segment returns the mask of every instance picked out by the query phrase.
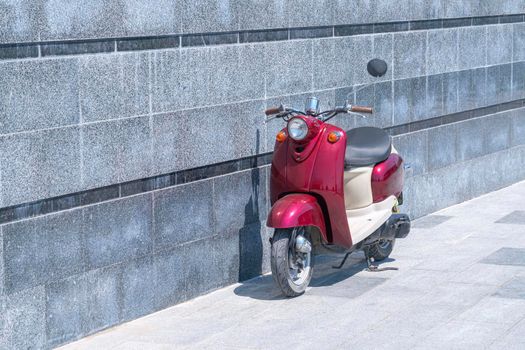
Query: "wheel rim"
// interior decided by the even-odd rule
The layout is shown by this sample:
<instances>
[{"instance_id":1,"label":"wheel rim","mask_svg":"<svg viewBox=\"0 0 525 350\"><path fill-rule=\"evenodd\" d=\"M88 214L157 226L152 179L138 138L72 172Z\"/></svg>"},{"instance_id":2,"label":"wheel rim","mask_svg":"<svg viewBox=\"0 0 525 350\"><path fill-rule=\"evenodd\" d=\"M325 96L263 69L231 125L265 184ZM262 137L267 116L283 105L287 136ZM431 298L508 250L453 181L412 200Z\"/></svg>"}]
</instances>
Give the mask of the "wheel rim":
<instances>
[{"instance_id":1,"label":"wheel rim","mask_svg":"<svg viewBox=\"0 0 525 350\"><path fill-rule=\"evenodd\" d=\"M311 252L307 253L302 253L295 250L295 242L294 242L288 252L288 272L289 278L292 283L297 286L301 286L308 281L311 269Z\"/></svg>"}]
</instances>

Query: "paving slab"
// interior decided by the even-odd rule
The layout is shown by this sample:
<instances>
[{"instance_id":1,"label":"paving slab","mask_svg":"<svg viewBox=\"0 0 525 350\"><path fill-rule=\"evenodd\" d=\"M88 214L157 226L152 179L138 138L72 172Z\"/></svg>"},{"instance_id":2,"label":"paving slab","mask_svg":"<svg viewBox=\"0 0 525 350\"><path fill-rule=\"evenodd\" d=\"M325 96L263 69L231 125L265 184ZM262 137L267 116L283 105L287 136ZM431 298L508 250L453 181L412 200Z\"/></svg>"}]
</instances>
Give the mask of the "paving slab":
<instances>
[{"instance_id":1,"label":"paving slab","mask_svg":"<svg viewBox=\"0 0 525 350\"><path fill-rule=\"evenodd\" d=\"M63 349L322 349L525 349L525 235L520 222L525 217L519 209L525 194L525 181L509 187L437 212L414 222L412 232L406 239L397 241L391 257L383 262L381 266L398 267L398 271L367 272L363 253L353 253L343 268L336 271L332 267L341 261L342 255L317 257L313 281L304 296L292 299L282 298L270 274L228 287L66 345Z\"/></svg>"},{"instance_id":2,"label":"paving slab","mask_svg":"<svg viewBox=\"0 0 525 350\"><path fill-rule=\"evenodd\" d=\"M525 225L525 211L515 211L495 222L497 223L508 224Z\"/></svg>"},{"instance_id":3,"label":"paving slab","mask_svg":"<svg viewBox=\"0 0 525 350\"><path fill-rule=\"evenodd\" d=\"M451 219L452 217L453 216L437 215L429 215L415 221L412 226L415 228L432 228L441 224Z\"/></svg>"},{"instance_id":4,"label":"paving slab","mask_svg":"<svg viewBox=\"0 0 525 350\"><path fill-rule=\"evenodd\" d=\"M525 276L519 276L510 280L505 283L495 292L494 296L505 298L510 298L525 299ZM525 312L524 315L525 318Z\"/></svg>"},{"instance_id":5,"label":"paving slab","mask_svg":"<svg viewBox=\"0 0 525 350\"><path fill-rule=\"evenodd\" d=\"M506 265L510 265L525 266L525 249L521 248L513 248L505 247L496 251L492 254L480 261L483 263L489 264Z\"/></svg>"}]
</instances>

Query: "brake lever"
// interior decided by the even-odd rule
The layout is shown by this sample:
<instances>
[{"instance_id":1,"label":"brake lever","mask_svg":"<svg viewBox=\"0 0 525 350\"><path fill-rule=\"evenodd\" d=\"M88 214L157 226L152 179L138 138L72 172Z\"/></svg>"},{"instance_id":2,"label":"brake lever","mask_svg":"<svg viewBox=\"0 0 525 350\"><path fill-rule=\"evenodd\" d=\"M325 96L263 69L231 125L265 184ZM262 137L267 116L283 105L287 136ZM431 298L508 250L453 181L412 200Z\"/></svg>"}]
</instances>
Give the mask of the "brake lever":
<instances>
[{"instance_id":1,"label":"brake lever","mask_svg":"<svg viewBox=\"0 0 525 350\"><path fill-rule=\"evenodd\" d=\"M367 119L368 117L362 114L350 111L346 112L351 115L355 115L360 117L364 119Z\"/></svg>"}]
</instances>

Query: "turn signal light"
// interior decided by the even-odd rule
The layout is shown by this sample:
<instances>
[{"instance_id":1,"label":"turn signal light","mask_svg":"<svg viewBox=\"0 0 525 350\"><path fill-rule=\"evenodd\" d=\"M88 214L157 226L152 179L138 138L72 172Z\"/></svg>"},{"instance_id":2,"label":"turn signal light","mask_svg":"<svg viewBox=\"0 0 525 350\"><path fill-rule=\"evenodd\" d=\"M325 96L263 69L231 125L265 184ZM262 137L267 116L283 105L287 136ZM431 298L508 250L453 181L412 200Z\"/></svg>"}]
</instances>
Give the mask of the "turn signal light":
<instances>
[{"instance_id":1,"label":"turn signal light","mask_svg":"<svg viewBox=\"0 0 525 350\"><path fill-rule=\"evenodd\" d=\"M338 141L341 137L341 134L338 132L330 132L328 136L328 140L330 143L334 143Z\"/></svg>"},{"instance_id":2,"label":"turn signal light","mask_svg":"<svg viewBox=\"0 0 525 350\"><path fill-rule=\"evenodd\" d=\"M280 143L284 142L286 140L287 136L285 132L284 131L280 131L277 135L276 137L276 141Z\"/></svg>"}]
</instances>

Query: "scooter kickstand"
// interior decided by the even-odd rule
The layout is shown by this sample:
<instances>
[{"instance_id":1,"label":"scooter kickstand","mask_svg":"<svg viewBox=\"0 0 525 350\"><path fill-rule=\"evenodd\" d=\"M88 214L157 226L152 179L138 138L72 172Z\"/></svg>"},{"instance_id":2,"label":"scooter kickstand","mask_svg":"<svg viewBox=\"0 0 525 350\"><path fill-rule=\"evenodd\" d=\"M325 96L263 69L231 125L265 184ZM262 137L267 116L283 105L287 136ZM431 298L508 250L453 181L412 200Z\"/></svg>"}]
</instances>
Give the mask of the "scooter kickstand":
<instances>
[{"instance_id":1,"label":"scooter kickstand","mask_svg":"<svg viewBox=\"0 0 525 350\"><path fill-rule=\"evenodd\" d=\"M333 269L341 269L344 265L348 257L350 256L351 252L348 253L347 252L343 259L341 263L337 266L332 266Z\"/></svg>"},{"instance_id":2,"label":"scooter kickstand","mask_svg":"<svg viewBox=\"0 0 525 350\"><path fill-rule=\"evenodd\" d=\"M364 248L365 257L367 264L367 266L366 271L373 272L392 271L396 271L400 269L396 267L387 267L381 268L376 265L372 263L372 257L370 257L368 248Z\"/></svg>"}]
</instances>

